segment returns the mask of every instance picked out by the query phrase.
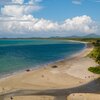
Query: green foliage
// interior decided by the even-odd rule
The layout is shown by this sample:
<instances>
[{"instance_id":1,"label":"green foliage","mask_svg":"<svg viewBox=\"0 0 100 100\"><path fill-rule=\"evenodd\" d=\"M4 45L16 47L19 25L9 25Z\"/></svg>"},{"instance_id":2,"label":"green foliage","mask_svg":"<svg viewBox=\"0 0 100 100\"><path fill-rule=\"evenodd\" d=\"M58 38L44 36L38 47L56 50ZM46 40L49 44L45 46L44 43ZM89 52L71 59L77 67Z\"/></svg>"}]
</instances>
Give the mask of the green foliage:
<instances>
[{"instance_id":1,"label":"green foliage","mask_svg":"<svg viewBox=\"0 0 100 100\"><path fill-rule=\"evenodd\" d=\"M95 47L93 51L89 54L89 57L93 58L99 65L100 63L100 47Z\"/></svg>"},{"instance_id":2,"label":"green foliage","mask_svg":"<svg viewBox=\"0 0 100 100\"><path fill-rule=\"evenodd\" d=\"M93 50L89 55L89 57L93 58L96 62L100 65L100 40L96 40L92 41L93 46L94 44L94 49ZM96 74L100 74L100 66L98 66L96 67L92 67L88 68L88 70Z\"/></svg>"},{"instance_id":3,"label":"green foliage","mask_svg":"<svg viewBox=\"0 0 100 100\"><path fill-rule=\"evenodd\" d=\"M96 67L92 67L88 68L88 70L96 74L100 74L100 66Z\"/></svg>"},{"instance_id":4,"label":"green foliage","mask_svg":"<svg viewBox=\"0 0 100 100\"><path fill-rule=\"evenodd\" d=\"M89 55L89 57L93 58L99 65L100 63L100 40L98 39L93 41L92 42L93 46L94 44L94 49L93 50Z\"/></svg>"}]
</instances>

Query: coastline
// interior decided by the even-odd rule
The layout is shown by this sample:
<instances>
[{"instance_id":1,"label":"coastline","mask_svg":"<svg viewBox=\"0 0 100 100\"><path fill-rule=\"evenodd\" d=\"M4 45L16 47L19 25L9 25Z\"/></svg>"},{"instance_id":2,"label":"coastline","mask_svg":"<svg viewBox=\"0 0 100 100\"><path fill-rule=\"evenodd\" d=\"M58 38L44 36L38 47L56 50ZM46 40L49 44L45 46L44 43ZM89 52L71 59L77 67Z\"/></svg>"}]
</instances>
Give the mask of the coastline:
<instances>
[{"instance_id":1,"label":"coastline","mask_svg":"<svg viewBox=\"0 0 100 100\"><path fill-rule=\"evenodd\" d=\"M81 69L81 71L86 71L82 74L87 73L83 76L79 75L83 73L75 73L75 69L78 70L79 66L77 66L77 64L81 66L85 64L84 63L88 62L92 62L91 65L96 65L96 63L91 59L85 56L89 53L89 52L93 50L93 47L88 47L88 45L85 49L69 58L70 59L66 59L59 61L55 62L55 63L44 65L44 66L40 68L40 67L36 69L32 69L28 72L26 71L19 73L17 73L13 75L0 79L0 94L5 94L4 96L5 98L6 93L10 93L8 92L24 89L42 90L57 89L62 89L73 88L78 86L83 85L99 77L96 75L92 73L88 72L88 70L87 68L91 66L89 65L91 64L87 63L87 67ZM55 66L56 64L57 68L54 68L51 66ZM14 100L21 100L20 97L17 99ZM5 99L5 100L9 100L10 99ZM26 100L30 100L28 99L23 99ZM48 99L43 99L46 100L50 100ZM75 66L76 68L72 67ZM9 96L7 97L9 98ZM51 100L53 100L52 98ZM86 70L83 70L84 69ZM13 96L13 93L12 94Z\"/></svg>"},{"instance_id":2,"label":"coastline","mask_svg":"<svg viewBox=\"0 0 100 100\"><path fill-rule=\"evenodd\" d=\"M70 55L71 56L65 57L64 58L54 61L52 61L48 63L37 65L33 67L27 68L21 70L15 71L12 73L13 72L6 74L0 76L0 80L8 78L14 75L19 75L17 74L23 73L28 69L32 71L33 70L37 70L41 68L42 66L42 68L46 66L48 67L49 66L60 62L69 60L73 59L73 58L78 56L79 55L83 52L85 51L85 50L88 46L87 47L87 42L83 42L74 40L67 40L70 42L74 42L83 43L85 45L84 48L83 48L79 51L75 53ZM67 41L66 40L65 40L61 40L63 41Z\"/></svg>"}]
</instances>

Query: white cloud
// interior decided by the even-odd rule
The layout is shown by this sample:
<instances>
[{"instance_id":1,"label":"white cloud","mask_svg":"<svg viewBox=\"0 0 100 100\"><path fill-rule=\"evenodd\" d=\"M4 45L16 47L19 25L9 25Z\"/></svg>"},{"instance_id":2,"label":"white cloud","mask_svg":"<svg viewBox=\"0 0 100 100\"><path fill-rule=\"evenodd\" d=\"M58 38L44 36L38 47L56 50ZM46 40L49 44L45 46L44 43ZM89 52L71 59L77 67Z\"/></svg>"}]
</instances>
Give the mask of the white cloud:
<instances>
[{"instance_id":1,"label":"white cloud","mask_svg":"<svg viewBox=\"0 0 100 100\"><path fill-rule=\"evenodd\" d=\"M15 16L19 16L23 15L24 11L24 7L22 6L15 5L9 6L11 5L7 5L5 6L3 7L5 8L1 8L1 11L2 15Z\"/></svg>"},{"instance_id":2,"label":"white cloud","mask_svg":"<svg viewBox=\"0 0 100 100\"><path fill-rule=\"evenodd\" d=\"M77 5L81 5L84 1L87 2L87 0L72 0L72 3ZM100 0L88 0L88 2L100 3Z\"/></svg>"},{"instance_id":3,"label":"white cloud","mask_svg":"<svg viewBox=\"0 0 100 100\"><path fill-rule=\"evenodd\" d=\"M11 2L11 0L0 0L0 4L5 3Z\"/></svg>"},{"instance_id":4,"label":"white cloud","mask_svg":"<svg viewBox=\"0 0 100 100\"><path fill-rule=\"evenodd\" d=\"M72 3L78 5L79 5L83 2L80 0L72 0Z\"/></svg>"},{"instance_id":5,"label":"white cloud","mask_svg":"<svg viewBox=\"0 0 100 100\"><path fill-rule=\"evenodd\" d=\"M95 22L91 19L91 17L84 15L83 16L73 17L75 18L65 20L64 24L62 26L65 30L70 31L74 31L84 33L95 33L97 30L97 26Z\"/></svg>"},{"instance_id":6,"label":"white cloud","mask_svg":"<svg viewBox=\"0 0 100 100\"><path fill-rule=\"evenodd\" d=\"M13 16L21 16L29 14L33 12L33 11L37 11L37 10L41 9L41 7L36 5L32 6L22 5L24 6L16 5L6 5L2 8L1 9L1 13L2 15Z\"/></svg>"},{"instance_id":7,"label":"white cloud","mask_svg":"<svg viewBox=\"0 0 100 100\"><path fill-rule=\"evenodd\" d=\"M7 1L5 0L3 1L6 3L8 3L8 4L5 4L1 9L1 14L7 16L21 16L30 14L35 11L39 10L42 8L39 4L38 6L38 2L42 1L40 0L28 0L26 3L25 0L13 0L11 1L9 0L9 3ZM10 5L7 5L9 4L10 3Z\"/></svg>"},{"instance_id":8,"label":"white cloud","mask_svg":"<svg viewBox=\"0 0 100 100\"><path fill-rule=\"evenodd\" d=\"M96 2L100 3L100 0L96 0Z\"/></svg>"},{"instance_id":9,"label":"white cloud","mask_svg":"<svg viewBox=\"0 0 100 100\"><path fill-rule=\"evenodd\" d=\"M7 21L1 21L0 24L1 24L0 27L0 31L4 32L13 33L19 33L20 35L20 33L24 34L26 32L34 32L49 31L56 30L57 27L58 29L58 24L56 23L54 23L48 20L42 19L38 19L33 17L33 16L30 15L26 16L25 14L25 16L17 18L13 17L11 17L13 18ZM10 20L15 20L13 21ZM19 18L19 22L18 20Z\"/></svg>"},{"instance_id":10,"label":"white cloud","mask_svg":"<svg viewBox=\"0 0 100 100\"><path fill-rule=\"evenodd\" d=\"M16 3L23 4L24 2L24 0L12 0L12 3Z\"/></svg>"},{"instance_id":11,"label":"white cloud","mask_svg":"<svg viewBox=\"0 0 100 100\"><path fill-rule=\"evenodd\" d=\"M59 35L67 34L84 33L86 34L91 33L97 33L98 29L98 26L95 21L92 20L90 16L85 15L81 16L77 16L71 19L67 19L61 23L50 21L52 20L47 20L42 18L40 19L36 18L35 19L31 13L34 11L41 9L41 7L38 3L42 1L43 0L28 0L28 2L25 2L25 0L8 0L13 5L4 5L1 9L1 13L3 17L0 17L0 36L6 36L10 35L11 36L12 34L18 36L23 34L24 35L33 34L45 34L42 36L47 35L55 35L57 33ZM3 0L5 1L3 2L7 2L7 0ZM78 1L80 0L76 0Z\"/></svg>"},{"instance_id":12,"label":"white cloud","mask_svg":"<svg viewBox=\"0 0 100 100\"><path fill-rule=\"evenodd\" d=\"M85 15L72 18L73 19L67 19L63 22L61 23L53 22L49 20L43 19L39 19L35 18L31 15L25 15L21 17L13 17L9 19L11 20L4 19L8 21L1 21L0 24L0 33L6 33L7 36L7 33L20 35L21 34L27 34L31 33L33 34L45 32L43 33L48 34L48 32L50 36L50 32L53 33L51 32L59 33L63 35L62 33L66 33L67 36L67 33L88 33L86 34L91 33L96 33L97 31L97 26L95 22L88 16ZM1 20L3 20L3 18L0 19Z\"/></svg>"},{"instance_id":13,"label":"white cloud","mask_svg":"<svg viewBox=\"0 0 100 100\"><path fill-rule=\"evenodd\" d=\"M42 0L25 0L27 1L23 0L0 0L0 4L3 4L1 3L5 4L9 3L10 4L20 4L29 3L29 2L33 4L35 3L42 2Z\"/></svg>"}]
</instances>

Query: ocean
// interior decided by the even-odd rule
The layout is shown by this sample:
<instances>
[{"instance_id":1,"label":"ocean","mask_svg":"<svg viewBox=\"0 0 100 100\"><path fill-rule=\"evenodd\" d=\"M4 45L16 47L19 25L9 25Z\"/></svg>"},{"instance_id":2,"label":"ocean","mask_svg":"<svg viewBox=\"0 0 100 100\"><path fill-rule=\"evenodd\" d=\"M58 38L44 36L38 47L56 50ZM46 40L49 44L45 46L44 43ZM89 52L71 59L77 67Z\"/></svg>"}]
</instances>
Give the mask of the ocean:
<instances>
[{"instance_id":1,"label":"ocean","mask_svg":"<svg viewBox=\"0 0 100 100\"><path fill-rule=\"evenodd\" d=\"M30 68L34 68L38 66L50 63L66 58L68 58L74 54L79 52L85 48L85 44L84 43L74 42L67 41L63 40L44 39L1 39L0 42L0 75L5 75L16 72L22 70L24 70Z\"/></svg>"}]
</instances>

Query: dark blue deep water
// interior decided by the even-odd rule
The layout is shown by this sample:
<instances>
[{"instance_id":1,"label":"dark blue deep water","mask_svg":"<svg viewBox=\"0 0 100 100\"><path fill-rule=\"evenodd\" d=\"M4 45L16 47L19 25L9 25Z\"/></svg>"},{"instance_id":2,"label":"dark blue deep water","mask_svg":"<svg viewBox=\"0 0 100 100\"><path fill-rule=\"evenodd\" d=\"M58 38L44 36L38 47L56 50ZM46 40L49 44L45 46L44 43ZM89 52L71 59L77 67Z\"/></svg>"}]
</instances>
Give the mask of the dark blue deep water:
<instances>
[{"instance_id":1,"label":"dark blue deep water","mask_svg":"<svg viewBox=\"0 0 100 100\"><path fill-rule=\"evenodd\" d=\"M85 44L81 43L71 42L59 40L46 40L38 39L34 39L32 40L0 40L0 75L3 75L15 72L21 70L23 70L29 68L36 67L38 65L49 63L62 59L66 57L67 58L76 53L84 49L85 48Z\"/></svg>"}]
</instances>

